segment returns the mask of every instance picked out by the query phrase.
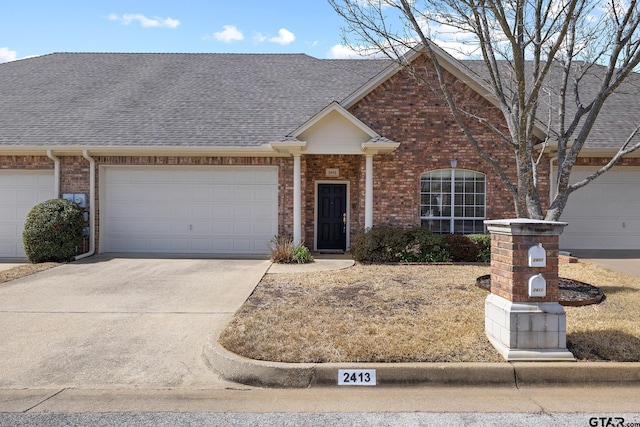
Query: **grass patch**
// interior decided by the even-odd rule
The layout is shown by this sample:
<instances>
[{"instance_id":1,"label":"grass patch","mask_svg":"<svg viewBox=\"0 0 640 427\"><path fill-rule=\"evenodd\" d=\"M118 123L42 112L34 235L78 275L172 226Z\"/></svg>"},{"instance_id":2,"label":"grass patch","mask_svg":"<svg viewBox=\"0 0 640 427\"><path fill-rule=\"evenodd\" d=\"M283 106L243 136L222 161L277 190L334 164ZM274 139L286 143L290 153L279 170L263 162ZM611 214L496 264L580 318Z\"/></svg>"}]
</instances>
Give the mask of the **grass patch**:
<instances>
[{"instance_id":1,"label":"grass patch","mask_svg":"<svg viewBox=\"0 0 640 427\"><path fill-rule=\"evenodd\" d=\"M0 283L2 283L17 279L23 277L42 271L61 265L60 263L52 262L44 262L46 263L28 264L22 265L6 270L0 271Z\"/></svg>"},{"instance_id":2,"label":"grass patch","mask_svg":"<svg viewBox=\"0 0 640 427\"><path fill-rule=\"evenodd\" d=\"M266 275L256 289L220 336L220 343L229 350L252 359L286 362L505 362L488 341L484 332L484 303L487 293L475 286L476 277L489 273L489 267L473 265L358 265L349 269L326 272ZM640 313L640 280L586 263L561 265L560 275L600 286L608 298L598 306L566 307L568 344L579 360L603 360L640 361L640 332L637 320Z\"/></svg>"},{"instance_id":3,"label":"grass patch","mask_svg":"<svg viewBox=\"0 0 640 427\"><path fill-rule=\"evenodd\" d=\"M567 339L568 347L579 360L592 361L640 361L640 291L640 279L618 273L587 263L561 265L560 274L569 277L600 287L604 293L606 298L601 304L582 307L564 307L567 314Z\"/></svg>"}]
</instances>

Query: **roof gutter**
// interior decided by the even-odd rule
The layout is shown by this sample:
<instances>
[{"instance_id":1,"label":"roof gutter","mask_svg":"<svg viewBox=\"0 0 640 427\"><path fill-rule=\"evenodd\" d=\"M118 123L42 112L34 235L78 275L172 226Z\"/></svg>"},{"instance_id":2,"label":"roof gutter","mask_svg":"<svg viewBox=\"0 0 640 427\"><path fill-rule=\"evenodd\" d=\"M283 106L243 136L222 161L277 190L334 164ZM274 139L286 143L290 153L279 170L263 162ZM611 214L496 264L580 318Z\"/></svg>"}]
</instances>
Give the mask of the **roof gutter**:
<instances>
[{"instance_id":1,"label":"roof gutter","mask_svg":"<svg viewBox=\"0 0 640 427\"><path fill-rule=\"evenodd\" d=\"M96 199L95 194L95 160L89 155L87 150L83 150L82 153L83 157L89 161L90 165L90 174L89 205L90 209L89 216L90 223L89 224L89 236L90 238L89 251L85 253L76 256L74 260L79 260L91 256L95 253L95 217L96 213L95 202Z\"/></svg>"},{"instance_id":2,"label":"roof gutter","mask_svg":"<svg viewBox=\"0 0 640 427\"><path fill-rule=\"evenodd\" d=\"M60 198L60 161L58 157L54 156L50 148L46 153L49 158L54 162L54 193L56 198Z\"/></svg>"},{"instance_id":3,"label":"roof gutter","mask_svg":"<svg viewBox=\"0 0 640 427\"><path fill-rule=\"evenodd\" d=\"M203 147L197 146L90 146L92 147L74 145L38 146L34 145L28 146L0 146L0 155L41 155L49 150L55 151L58 156L71 155L77 155L78 151L90 149L93 156L133 156L140 155L188 157L199 157L203 156L212 157L276 157L280 154L273 150L269 142L258 146L245 146L239 147L235 146L207 146Z\"/></svg>"}]
</instances>

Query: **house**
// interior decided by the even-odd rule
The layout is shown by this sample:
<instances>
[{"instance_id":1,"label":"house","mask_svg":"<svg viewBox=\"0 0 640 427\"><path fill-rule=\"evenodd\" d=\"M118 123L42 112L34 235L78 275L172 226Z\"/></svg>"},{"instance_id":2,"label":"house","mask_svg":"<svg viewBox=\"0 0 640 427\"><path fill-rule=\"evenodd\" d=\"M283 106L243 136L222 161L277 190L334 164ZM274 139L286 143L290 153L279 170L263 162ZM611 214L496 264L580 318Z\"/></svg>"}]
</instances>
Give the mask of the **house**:
<instances>
[{"instance_id":1,"label":"house","mask_svg":"<svg viewBox=\"0 0 640 427\"><path fill-rule=\"evenodd\" d=\"M249 255L266 253L269 240L276 234L290 234L313 250L346 250L357 230L379 224L427 227L435 232L484 232L483 220L514 216L513 201L495 172L477 156L453 121L445 104L394 64L384 60L322 60L299 54L154 54L56 53L0 65L0 257L23 257L21 238L24 216L34 204L50 198L83 194L87 201L88 251ZM609 173L573 195L563 219L570 223L560 244L565 248L640 249L640 158L630 155ZM637 95L623 94L599 121L599 128L585 150L575 174L578 178L610 158L622 132L632 128L638 116ZM481 79L467 66L439 51L456 95L468 108L481 110L499 125L504 121L483 88ZM511 149L474 122L481 143L506 165L510 161ZM547 204L554 159L552 147L541 164L539 182Z\"/></svg>"}]
</instances>

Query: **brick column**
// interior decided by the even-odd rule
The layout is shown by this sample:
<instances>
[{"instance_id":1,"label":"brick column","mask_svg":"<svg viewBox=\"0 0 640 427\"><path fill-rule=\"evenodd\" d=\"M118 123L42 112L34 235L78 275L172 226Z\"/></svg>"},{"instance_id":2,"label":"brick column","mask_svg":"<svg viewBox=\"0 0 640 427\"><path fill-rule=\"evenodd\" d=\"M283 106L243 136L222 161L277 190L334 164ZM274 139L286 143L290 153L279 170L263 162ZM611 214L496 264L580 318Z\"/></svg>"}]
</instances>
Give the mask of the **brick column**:
<instances>
[{"instance_id":1,"label":"brick column","mask_svg":"<svg viewBox=\"0 0 640 427\"><path fill-rule=\"evenodd\" d=\"M516 223L511 222L505 225L497 221L486 221L491 237L491 292L513 302L558 302L558 260L559 250L558 246L559 236L565 223L548 224L532 226L529 219L526 224L517 219ZM546 297L528 297L528 282L531 275L541 273L546 280ZM541 243L546 252L546 267L528 267L528 252L531 247Z\"/></svg>"},{"instance_id":2,"label":"brick column","mask_svg":"<svg viewBox=\"0 0 640 427\"><path fill-rule=\"evenodd\" d=\"M558 276L559 236L567 223L525 219L508 219L506 220L485 221L487 228L491 235L491 293L485 302L485 330L489 339L507 360L533 361L548 360L575 360L572 355L566 348L566 318L564 310L558 302ZM536 267L529 266L529 249L541 244L547 260L544 266ZM546 282L546 291L544 296L530 296L529 287L529 280L540 273Z\"/></svg>"}]
</instances>

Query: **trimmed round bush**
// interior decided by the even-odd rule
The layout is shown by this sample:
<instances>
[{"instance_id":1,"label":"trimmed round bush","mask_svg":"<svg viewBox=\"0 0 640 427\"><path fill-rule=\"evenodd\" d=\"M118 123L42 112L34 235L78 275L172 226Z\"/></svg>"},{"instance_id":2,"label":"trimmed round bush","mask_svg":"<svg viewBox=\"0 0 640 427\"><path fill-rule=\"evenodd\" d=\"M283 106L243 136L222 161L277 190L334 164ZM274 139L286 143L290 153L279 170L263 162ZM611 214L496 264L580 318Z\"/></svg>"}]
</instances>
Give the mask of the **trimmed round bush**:
<instances>
[{"instance_id":1,"label":"trimmed round bush","mask_svg":"<svg viewBox=\"0 0 640 427\"><path fill-rule=\"evenodd\" d=\"M73 260L81 243L84 223L82 209L70 201L59 199L52 199L34 206L28 214L25 223L23 235L23 243L25 252L30 262L34 263L49 262L65 262Z\"/></svg>"}]
</instances>

